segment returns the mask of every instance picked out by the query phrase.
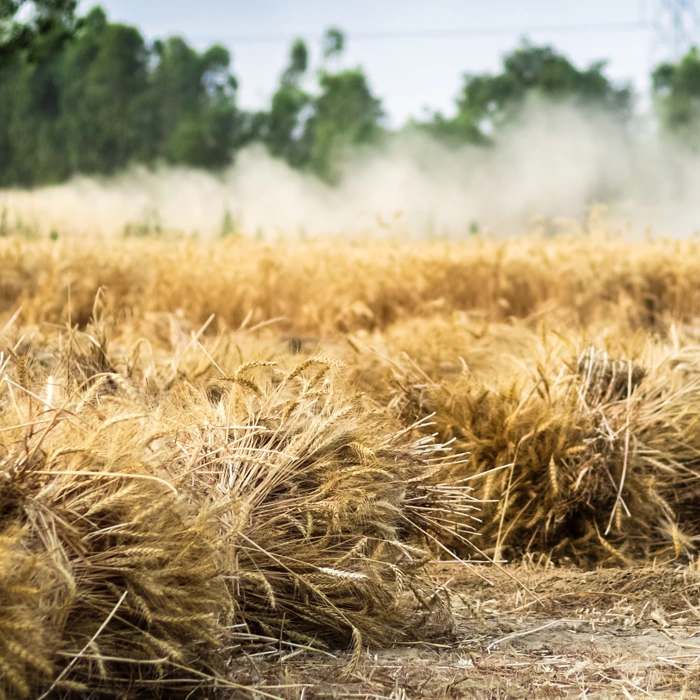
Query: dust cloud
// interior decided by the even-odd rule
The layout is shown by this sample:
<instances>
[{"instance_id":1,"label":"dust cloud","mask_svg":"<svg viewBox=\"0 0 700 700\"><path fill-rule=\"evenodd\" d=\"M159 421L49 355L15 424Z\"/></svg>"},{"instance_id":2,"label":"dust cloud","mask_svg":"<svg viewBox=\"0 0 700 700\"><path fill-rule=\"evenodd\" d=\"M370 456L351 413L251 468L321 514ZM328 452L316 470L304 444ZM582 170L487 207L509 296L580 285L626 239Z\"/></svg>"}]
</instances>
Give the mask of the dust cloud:
<instances>
[{"instance_id":1,"label":"dust cloud","mask_svg":"<svg viewBox=\"0 0 700 700\"><path fill-rule=\"evenodd\" d=\"M50 233L116 235L164 232L207 237L233 232L270 239L280 236L363 235L409 238L461 238L478 232L501 236L533 231L550 234L567 227L580 230L592 205L605 203L610 231L627 238L638 238L647 233L683 238L700 229L700 209L696 201L700 183L700 157L662 139L647 119L624 125L600 114L585 113L571 106L531 103L517 122L500 132L497 145L487 148L471 146L448 148L415 131L404 131L378 150L347 155L339 186L331 187L270 157L260 145L239 152L234 165L220 176L185 168L136 168L112 178L75 178L67 184L30 191L0 190L0 226L44 236Z\"/></svg>"}]
</instances>

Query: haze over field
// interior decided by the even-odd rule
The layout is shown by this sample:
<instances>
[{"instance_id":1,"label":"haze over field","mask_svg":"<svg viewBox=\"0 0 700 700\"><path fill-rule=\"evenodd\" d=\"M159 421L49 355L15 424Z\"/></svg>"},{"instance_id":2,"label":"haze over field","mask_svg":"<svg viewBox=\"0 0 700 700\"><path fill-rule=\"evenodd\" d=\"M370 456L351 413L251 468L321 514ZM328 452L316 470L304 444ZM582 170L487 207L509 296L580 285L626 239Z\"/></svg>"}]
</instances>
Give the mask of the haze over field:
<instances>
[{"instance_id":1,"label":"haze over field","mask_svg":"<svg viewBox=\"0 0 700 700\"><path fill-rule=\"evenodd\" d=\"M364 36L328 23L321 37L276 37L287 45L285 59L279 54L275 84L259 107L245 106L239 87L247 78L234 60L235 48L223 41L204 44L173 30L169 36L155 36L153 27L132 25L130 15L113 18L100 6L54 5L54 0L21 1L0 12L6 58L0 72L0 231L36 235L61 234L146 235L163 232L208 237L240 233L261 238L367 234L403 238L459 238L487 232L496 236L583 229L591 206L604 204L610 232L637 239L648 231L683 238L700 227L693 200L700 168L700 56L690 39L675 43L672 52L621 77L605 59L604 47L594 43L585 54L523 39L500 57L498 70L460 56L461 85L456 83L449 110L439 101L408 122L392 113L393 102L378 88L363 62L352 65L354 40ZM606 14L596 25L573 13L563 31L590 35L622 28ZM646 10L636 14L626 7L626 31L651 31ZM425 84L404 64L393 61L394 74L411 75L411 99L424 93ZM640 92L639 70L648 80ZM251 33L237 39L261 41ZM419 40L409 32L401 40Z\"/></svg>"},{"instance_id":2,"label":"haze over field","mask_svg":"<svg viewBox=\"0 0 700 700\"><path fill-rule=\"evenodd\" d=\"M626 237L640 237L649 226L657 234L686 237L700 227L695 194L700 175L700 158L665 141L642 121L633 130L601 114L532 102L518 122L503 131L496 146L489 148L466 145L451 149L419 133L398 135L381 149L356 150L346 161L339 186L331 186L311 175L293 169L255 144L239 152L234 165L220 175L189 168L136 168L113 178L76 177L67 184L31 190L0 191L0 205L7 225L21 224L43 234L49 232L121 235L128 226L153 233L156 229L206 236L221 235L222 227L257 236L345 234L365 234L460 238L476 231L491 231L497 236L523 232L541 217L568 217L582 222L591 204L604 203Z\"/></svg>"}]
</instances>

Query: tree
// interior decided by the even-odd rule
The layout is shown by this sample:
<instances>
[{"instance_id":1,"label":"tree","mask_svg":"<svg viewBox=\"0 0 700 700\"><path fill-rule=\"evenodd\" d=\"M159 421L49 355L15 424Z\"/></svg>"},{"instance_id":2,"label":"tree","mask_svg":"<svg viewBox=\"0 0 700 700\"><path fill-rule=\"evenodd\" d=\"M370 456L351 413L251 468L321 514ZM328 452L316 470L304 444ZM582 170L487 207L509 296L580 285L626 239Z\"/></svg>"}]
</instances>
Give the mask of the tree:
<instances>
[{"instance_id":1,"label":"tree","mask_svg":"<svg viewBox=\"0 0 700 700\"><path fill-rule=\"evenodd\" d=\"M697 47L692 47L678 64L664 63L657 67L652 74L652 90L660 115L662 125L667 132L674 135L686 145L695 149L700 148L700 56Z\"/></svg>"},{"instance_id":2,"label":"tree","mask_svg":"<svg viewBox=\"0 0 700 700\"><path fill-rule=\"evenodd\" d=\"M148 123L145 101L149 86L148 66L149 55L144 39L136 28L120 24L109 23L102 9L97 7L89 13L63 58L62 112L65 135L68 146L71 171L87 173L112 173L126 166L141 152L148 133L145 127Z\"/></svg>"},{"instance_id":3,"label":"tree","mask_svg":"<svg viewBox=\"0 0 700 700\"><path fill-rule=\"evenodd\" d=\"M181 38L175 37L154 45L157 62L152 76L151 105L154 118L152 142L155 153L150 155L162 154L171 162L219 169L230 163L233 152L248 136L240 132L243 122L235 104L237 81L230 71L231 57L227 49L216 44L200 55Z\"/></svg>"},{"instance_id":4,"label":"tree","mask_svg":"<svg viewBox=\"0 0 700 700\"><path fill-rule=\"evenodd\" d=\"M346 152L353 147L377 143L382 132L380 121L383 115L380 102L371 92L364 72L359 69L347 70L336 73L322 72L320 78L321 93L314 102L314 113L309 122L309 129L313 130L314 138L310 161L310 168L322 178L330 182L336 181L339 176L339 167Z\"/></svg>"},{"instance_id":5,"label":"tree","mask_svg":"<svg viewBox=\"0 0 700 700\"><path fill-rule=\"evenodd\" d=\"M292 167L307 168L328 182L335 182L339 176L339 167L346 152L353 147L376 142L382 132L380 121L383 115L380 102L371 92L364 72L359 68L334 72L323 66L317 73L320 92L315 96L303 89L302 84L308 73L308 51L304 42L298 39L291 48L288 66L282 74L279 88L273 97L270 111L262 131L263 138L273 156L284 158ZM340 57L345 45L345 37L340 30L332 28L325 33L322 44L323 61Z\"/></svg>"},{"instance_id":6,"label":"tree","mask_svg":"<svg viewBox=\"0 0 700 700\"><path fill-rule=\"evenodd\" d=\"M55 157L58 151L64 154L60 125L60 56L65 46L71 39L78 25L74 14L76 2L72 0L35 0L31 5L24 0L0 0L0 162L3 166L0 170L0 185L31 184L41 177L49 181L63 179L68 171L65 158ZM18 13L29 5L22 21L18 21Z\"/></svg>"},{"instance_id":7,"label":"tree","mask_svg":"<svg viewBox=\"0 0 700 700\"><path fill-rule=\"evenodd\" d=\"M229 164L236 150L253 137L256 120L237 109L235 102L237 82L230 69L231 59L228 50L217 44L200 54L177 36L148 46L137 28L110 22L101 7L93 7L85 17L75 18L75 3L68 0L36 0L26 9L24 0L0 0L0 38L3 60L0 65L0 185L34 185L62 181L76 172L110 174L135 162L151 164L161 160L209 168L222 168ZM16 20L21 8L24 22Z\"/></svg>"},{"instance_id":8,"label":"tree","mask_svg":"<svg viewBox=\"0 0 700 700\"><path fill-rule=\"evenodd\" d=\"M489 73L465 75L461 97L457 103L458 111L455 119L449 120L436 113L433 122L423 126L436 135L448 139L487 143L491 135L520 114L528 98L538 95L551 102L567 101L582 109L593 108L606 111L621 118L628 116L632 102L632 92L628 85L616 86L604 75L605 61L596 62L581 71L565 57L549 46L536 46L524 41L521 46L503 58L503 71L495 75Z\"/></svg>"},{"instance_id":9,"label":"tree","mask_svg":"<svg viewBox=\"0 0 700 700\"><path fill-rule=\"evenodd\" d=\"M323 44L323 57L327 60L331 58L341 56L345 48L346 40L344 33L339 28L330 28L324 33Z\"/></svg>"},{"instance_id":10,"label":"tree","mask_svg":"<svg viewBox=\"0 0 700 700\"><path fill-rule=\"evenodd\" d=\"M272 155L283 158L293 167L305 167L309 161L311 146L305 123L311 111L312 97L300 86L308 71L308 50L304 41L297 39L291 47L288 64L282 74L279 87L273 96L269 113L262 119L261 130L262 137Z\"/></svg>"},{"instance_id":11,"label":"tree","mask_svg":"<svg viewBox=\"0 0 700 700\"><path fill-rule=\"evenodd\" d=\"M423 133L448 146L456 147L468 143L485 145L489 141L475 123L460 112L453 118L447 118L440 112L434 112L429 120L410 119L404 128L405 132L409 133L414 132Z\"/></svg>"},{"instance_id":12,"label":"tree","mask_svg":"<svg viewBox=\"0 0 700 700\"><path fill-rule=\"evenodd\" d=\"M30 49L30 58L34 60L45 58L48 52L56 52L71 36L77 24L75 14L78 0L35 0L30 3L26 0L0 0L0 66L14 62L21 52ZM21 22L16 19L21 9L28 4L32 4L27 20Z\"/></svg>"},{"instance_id":13,"label":"tree","mask_svg":"<svg viewBox=\"0 0 700 700\"><path fill-rule=\"evenodd\" d=\"M290 51L289 63L282 75L282 85L298 85L308 69L308 50L304 41L298 38L293 44Z\"/></svg>"}]
</instances>

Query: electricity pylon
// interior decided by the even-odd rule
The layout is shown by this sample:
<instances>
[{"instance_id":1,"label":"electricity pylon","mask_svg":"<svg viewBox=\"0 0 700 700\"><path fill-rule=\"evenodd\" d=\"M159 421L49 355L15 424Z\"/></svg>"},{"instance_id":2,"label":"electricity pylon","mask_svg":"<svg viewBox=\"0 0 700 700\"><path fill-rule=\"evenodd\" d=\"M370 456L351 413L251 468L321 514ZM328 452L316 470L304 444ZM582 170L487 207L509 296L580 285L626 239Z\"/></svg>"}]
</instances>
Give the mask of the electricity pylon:
<instances>
[{"instance_id":1,"label":"electricity pylon","mask_svg":"<svg viewBox=\"0 0 700 700\"><path fill-rule=\"evenodd\" d=\"M655 33L654 48L654 59L678 61L693 46L700 42L700 2L693 0L657 0L655 11L652 18Z\"/></svg>"}]
</instances>

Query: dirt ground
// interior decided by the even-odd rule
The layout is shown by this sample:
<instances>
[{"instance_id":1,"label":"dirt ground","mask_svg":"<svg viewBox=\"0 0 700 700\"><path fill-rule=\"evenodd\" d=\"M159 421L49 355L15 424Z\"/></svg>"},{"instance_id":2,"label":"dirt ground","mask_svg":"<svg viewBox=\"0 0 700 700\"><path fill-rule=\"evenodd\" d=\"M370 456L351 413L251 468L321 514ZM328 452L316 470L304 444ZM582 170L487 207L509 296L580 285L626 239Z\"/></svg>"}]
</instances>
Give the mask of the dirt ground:
<instances>
[{"instance_id":1,"label":"dirt ground","mask_svg":"<svg viewBox=\"0 0 700 700\"><path fill-rule=\"evenodd\" d=\"M323 654L300 650L281 654L273 648L250 657L234 674L240 683L268 686L262 691L278 697L310 700L318 698L388 698L399 700L418 698L466 698L502 700L513 698L700 698L700 572L683 568L608 569L590 572L541 566L502 567L473 565L469 568L456 563L438 565L432 573L449 588L455 628L426 642L402 644L387 650L366 650L353 668L350 653Z\"/></svg>"}]
</instances>

